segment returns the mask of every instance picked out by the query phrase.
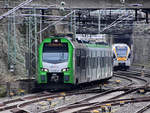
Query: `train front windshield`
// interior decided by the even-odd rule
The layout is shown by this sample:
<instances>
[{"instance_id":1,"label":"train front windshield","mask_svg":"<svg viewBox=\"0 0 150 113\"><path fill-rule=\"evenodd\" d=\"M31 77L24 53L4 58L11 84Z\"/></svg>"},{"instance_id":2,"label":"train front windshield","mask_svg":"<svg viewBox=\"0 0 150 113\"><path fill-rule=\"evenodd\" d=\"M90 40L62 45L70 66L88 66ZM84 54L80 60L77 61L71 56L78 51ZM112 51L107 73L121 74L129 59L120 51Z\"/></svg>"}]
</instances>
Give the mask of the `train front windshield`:
<instances>
[{"instance_id":1,"label":"train front windshield","mask_svg":"<svg viewBox=\"0 0 150 113\"><path fill-rule=\"evenodd\" d=\"M43 51L43 62L51 63L54 64L66 62L68 61L68 44L66 43L62 43L56 44L51 43L47 44L44 44Z\"/></svg>"},{"instance_id":2,"label":"train front windshield","mask_svg":"<svg viewBox=\"0 0 150 113\"><path fill-rule=\"evenodd\" d=\"M127 47L123 47L117 46L119 47L116 47L117 56L120 57L126 57L127 53L127 49L129 49Z\"/></svg>"}]
</instances>

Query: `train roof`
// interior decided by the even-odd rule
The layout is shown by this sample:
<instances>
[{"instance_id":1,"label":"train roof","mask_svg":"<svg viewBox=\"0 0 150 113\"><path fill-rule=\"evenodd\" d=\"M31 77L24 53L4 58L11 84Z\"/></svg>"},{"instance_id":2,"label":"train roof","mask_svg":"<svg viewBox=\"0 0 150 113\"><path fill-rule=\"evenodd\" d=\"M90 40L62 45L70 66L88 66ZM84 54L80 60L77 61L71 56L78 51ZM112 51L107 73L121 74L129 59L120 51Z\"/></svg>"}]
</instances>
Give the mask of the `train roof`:
<instances>
[{"instance_id":1,"label":"train roof","mask_svg":"<svg viewBox=\"0 0 150 113\"><path fill-rule=\"evenodd\" d=\"M64 37L54 37L56 36L52 37L46 38L41 42L44 43L49 42L51 38L54 39L55 38L60 39L64 39L68 40L72 43L75 48L84 48L88 47L91 48L89 47L96 48L110 48L110 46L105 44L99 44L85 43L78 43L77 41L73 41L72 38L66 37L68 38Z\"/></svg>"},{"instance_id":2,"label":"train roof","mask_svg":"<svg viewBox=\"0 0 150 113\"><path fill-rule=\"evenodd\" d=\"M125 46L129 47L127 44L123 43L116 43L118 44L113 44L112 47L121 46Z\"/></svg>"}]
</instances>

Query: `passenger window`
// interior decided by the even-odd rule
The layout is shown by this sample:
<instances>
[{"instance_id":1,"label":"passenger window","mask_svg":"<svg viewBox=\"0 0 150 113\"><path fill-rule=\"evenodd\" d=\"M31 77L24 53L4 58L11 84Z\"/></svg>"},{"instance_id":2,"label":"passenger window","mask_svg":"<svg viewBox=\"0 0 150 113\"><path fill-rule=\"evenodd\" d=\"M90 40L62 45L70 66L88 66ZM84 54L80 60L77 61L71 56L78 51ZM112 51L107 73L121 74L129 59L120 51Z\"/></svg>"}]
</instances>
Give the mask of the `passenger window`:
<instances>
[{"instance_id":1,"label":"passenger window","mask_svg":"<svg viewBox=\"0 0 150 113\"><path fill-rule=\"evenodd\" d=\"M102 67L104 67L104 57L102 57Z\"/></svg>"},{"instance_id":2,"label":"passenger window","mask_svg":"<svg viewBox=\"0 0 150 113\"><path fill-rule=\"evenodd\" d=\"M85 69L85 57L81 57L81 68L84 69Z\"/></svg>"},{"instance_id":3,"label":"passenger window","mask_svg":"<svg viewBox=\"0 0 150 113\"><path fill-rule=\"evenodd\" d=\"M88 67L90 63L89 60L89 55L86 59L86 64Z\"/></svg>"},{"instance_id":4,"label":"passenger window","mask_svg":"<svg viewBox=\"0 0 150 113\"><path fill-rule=\"evenodd\" d=\"M78 48L76 51L76 59L77 67L80 67L80 50Z\"/></svg>"},{"instance_id":5,"label":"passenger window","mask_svg":"<svg viewBox=\"0 0 150 113\"><path fill-rule=\"evenodd\" d=\"M80 67L80 56L78 56L76 57L77 61L76 60L77 63L77 67Z\"/></svg>"},{"instance_id":6,"label":"passenger window","mask_svg":"<svg viewBox=\"0 0 150 113\"><path fill-rule=\"evenodd\" d=\"M103 65L102 56L100 59L100 64L102 68Z\"/></svg>"},{"instance_id":7,"label":"passenger window","mask_svg":"<svg viewBox=\"0 0 150 113\"><path fill-rule=\"evenodd\" d=\"M94 65L95 63L94 68L97 68L97 57L94 57Z\"/></svg>"}]
</instances>

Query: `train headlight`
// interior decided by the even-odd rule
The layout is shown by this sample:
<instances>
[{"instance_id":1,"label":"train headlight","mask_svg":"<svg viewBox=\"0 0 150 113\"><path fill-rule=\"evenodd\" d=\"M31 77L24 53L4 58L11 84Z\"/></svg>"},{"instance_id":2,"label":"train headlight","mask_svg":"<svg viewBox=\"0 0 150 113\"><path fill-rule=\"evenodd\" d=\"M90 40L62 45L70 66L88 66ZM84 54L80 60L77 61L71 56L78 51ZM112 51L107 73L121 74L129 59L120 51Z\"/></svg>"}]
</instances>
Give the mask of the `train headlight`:
<instances>
[{"instance_id":1,"label":"train headlight","mask_svg":"<svg viewBox=\"0 0 150 113\"><path fill-rule=\"evenodd\" d=\"M52 39L52 43L59 44L57 43L61 43L60 39Z\"/></svg>"},{"instance_id":2,"label":"train headlight","mask_svg":"<svg viewBox=\"0 0 150 113\"><path fill-rule=\"evenodd\" d=\"M58 39L55 39L54 42L57 43L58 43Z\"/></svg>"},{"instance_id":3,"label":"train headlight","mask_svg":"<svg viewBox=\"0 0 150 113\"><path fill-rule=\"evenodd\" d=\"M63 72L68 71L69 71L69 68L63 68L61 71Z\"/></svg>"},{"instance_id":4,"label":"train headlight","mask_svg":"<svg viewBox=\"0 0 150 113\"><path fill-rule=\"evenodd\" d=\"M46 68L41 68L42 71L48 72L50 71Z\"/></svg>"}]
</instances>

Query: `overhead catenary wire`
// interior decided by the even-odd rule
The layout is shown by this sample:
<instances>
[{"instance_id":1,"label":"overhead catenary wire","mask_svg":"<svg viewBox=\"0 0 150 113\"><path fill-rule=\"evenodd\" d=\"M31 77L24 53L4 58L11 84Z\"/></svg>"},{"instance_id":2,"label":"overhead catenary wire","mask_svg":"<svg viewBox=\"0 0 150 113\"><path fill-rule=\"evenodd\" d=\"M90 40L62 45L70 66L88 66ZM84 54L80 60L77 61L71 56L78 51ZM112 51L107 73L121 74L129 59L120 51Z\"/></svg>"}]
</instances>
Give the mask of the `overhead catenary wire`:
<instances>
[{"instance_id":1,"label":"overhead catenary wire","mask_svg":"<svg viewBox=\"0 0 150 113\"><path fill-rule=\"evenodd\" d=\"M132 15L134 14L130 15L127 17L122 19L122 20L118 21L116 20L112 23L106 27L100 32L102 32L110 28L123 21L124 20L126 20L128 18L134 16Z\"/></svg>"},{"instance_id":2,"label":"overhead catenary wire","mask_svg":"<svg viewBox=\"0 0 150 113\"><path fill-rule=\"evenodd\" d=\"M27 1L23 2L17 6L5 13L0 16L0 20L4 18L5 17L6 17L11 14L18 10L20 8L32 2L32 0L25 0Z\"/></svg>"},{"instance_id":3,"label":"overhead catenary wire","mask_svg":"<svg viewBox=\"0 0 150 113\"><path fill-rule=\"evenodd\" d=\"M128 18L133 16L133 14L132 14L128 16L127 15L125 14L122 15L109 25L102 30L101 32L105 31L105 30L110 28L123 21L124 20L128 19ZM123 18L125 16L127 16L127 17ZM120 20L121 19L123 20ZM118 21L119 20L121 21Z\"/></svg>"},{"instance_id":4,"label":"overhead catenary wire","mask_svg":"<svg viewBox=\"0 0 150 113\"><path fill-rule=\"evenodd\" d=\"M75 11L73 9L73 11L61 18L57 21L51 24L50 24L43 29L36 33L38 34L44 31L50 27L54 25L56 25L65 18L74 13Z\"/></svg>"},{"instance_id":5,"label":"overhead catenary wire","mask_svg":"<svg viewBox=\"0 0 150 113\"><path fill-rule=\"evenodd\" d=\"M120 16L114 21L109 25L103 28L100 32L101 33L108 29L109 29L114 26L123 21L124 20L129 19L129 18L134 16L134 14L130 13L132 14L126 15L128 14L123 14ZM88 29L91 29L91 27L87 28L86 27L86 31ZM74 24L73 26L75 26ZM77 25L76 27L78 27ZM128 17L125 17L126 16ZM119 21L118 22L118 20L119 20Z\"/></svg>"},{"instance_id":6,"label":"overhead catenary wire","mask_svg":"<svg viewBox=\"0 0 150 113\"><path fill-rule=\"evenodd\" d=\"M103 28L104 29L100 31L101 33L110 28L123 21L124 20L128 19L128 18L133 16L133 14L132 14L128 16L127 15L125 14L122 15L114 21L109 25L107 27ZM127 17L123 18L125 16L127 16ZM89 29L91 28L86 28ZM118 21L119 19L120 21ZM121 20L121 19L122 19L123 20Z\"/></svg>"}]
</instances>

